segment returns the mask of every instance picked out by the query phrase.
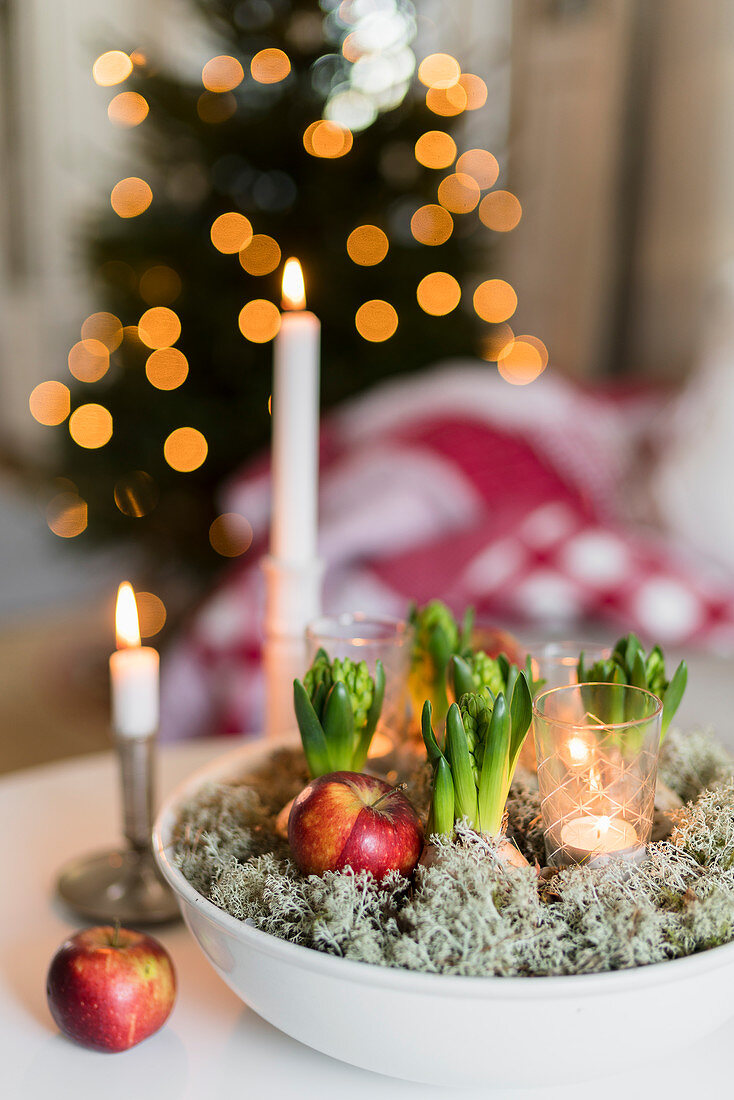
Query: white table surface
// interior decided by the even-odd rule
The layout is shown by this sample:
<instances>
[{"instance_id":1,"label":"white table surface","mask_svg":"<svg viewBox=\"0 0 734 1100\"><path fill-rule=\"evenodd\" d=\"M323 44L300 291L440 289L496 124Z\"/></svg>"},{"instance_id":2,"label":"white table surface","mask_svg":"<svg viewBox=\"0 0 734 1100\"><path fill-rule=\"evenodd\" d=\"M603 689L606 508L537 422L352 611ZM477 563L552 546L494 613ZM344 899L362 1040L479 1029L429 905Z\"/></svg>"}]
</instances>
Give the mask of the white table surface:
<instances>
[{"instance_id":1,"label":"white table surface","mask_svg":"<svg viewBox=\"0 0 734 1100\"><path fill-rule=\"evenodd\" d=\"M274 1098L374 1100L375 1090L386 1100L426 1097L509 1100L512 1095L527 1100L640 1100L645 1097L729 1097L732 1093L731 1050L734 1045L734 1022L666 1064L654 1060L642 1071L620 1072L592 1084L527 1091L442 1089L387 1078L343 1064L297 1043L257 1017L218 978L182 924L165 926L156 933L173 956L178 975L178 1000L168 1024L158 1033L129 1052L113 1055L90 1052L67 1041L56 1031L45 1001L45 976L52 954L65 937L82 923L53 900L56 871L68 858L119 842L117 780L114 756L106 753L16 773L0 780L0 820L3 826L3 895L0 901L0 1096L5 1100L162 1100L229 1097L262 1100ZM164 792L234 742L193 742L161 749L159 788ZM624 1050L609 1050L609 1066L624 1069ZM573 1035L559 1057L573 1058ZM436 1020L434 1037L425 1041L440 1041L440 1020ZM528 1035L528 1058L533 1056Z\"/></svg>"}]
</instances>

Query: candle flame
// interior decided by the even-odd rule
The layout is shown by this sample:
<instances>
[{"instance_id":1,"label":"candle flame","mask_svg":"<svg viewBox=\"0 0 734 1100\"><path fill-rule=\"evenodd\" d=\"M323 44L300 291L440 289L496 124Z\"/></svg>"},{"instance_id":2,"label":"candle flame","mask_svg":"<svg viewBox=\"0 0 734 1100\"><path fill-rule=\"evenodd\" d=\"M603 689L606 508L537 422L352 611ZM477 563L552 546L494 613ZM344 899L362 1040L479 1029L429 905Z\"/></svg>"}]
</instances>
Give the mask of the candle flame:
<instances>
[{"instance_id":1,"label":"candle flame","mask_svg":"<svg viewBox=\"0 0 734 1100\"><path fill-rule=\"evenodd\" d=\"M604 838L609 830L611 823L611 819L607 816L600 816L597 821L597 833L600 840Z\"/></svg>"},{"instance_id":2,"label":"candle flame","mask_svg":"<svg viewBox=\"0 0 734 1100\"><path fill-rule=\"evenodd\" d=\"M140 646L141 642L137 608L133 588L129 582L122 582L118 589L116 608L116 643L118 649Z\"/></svg>"},{"instance_id":3,"label":"candle flame","mask_svg":"<svg viewBox=\"0 0 734 1100\"><path fill-rule=\"evenodd\" d=\"M285 310L303 310L306 306L305 287L302 269L298 259L290 258L285 262L282 281L282 305Z\"/></svg>"},{"instance_id":4,"label":"candle flame","mask_svg":"<svg viewBox=\"0 0 734 1100\"><path fill-rule=\"evenodd\" d=\"M579 737L572 737L568 743L568 748L569 754L573 761L578 762L582 762L586 760L589 754L589 749L585 742Z\"/></svg>"}]
</instances>

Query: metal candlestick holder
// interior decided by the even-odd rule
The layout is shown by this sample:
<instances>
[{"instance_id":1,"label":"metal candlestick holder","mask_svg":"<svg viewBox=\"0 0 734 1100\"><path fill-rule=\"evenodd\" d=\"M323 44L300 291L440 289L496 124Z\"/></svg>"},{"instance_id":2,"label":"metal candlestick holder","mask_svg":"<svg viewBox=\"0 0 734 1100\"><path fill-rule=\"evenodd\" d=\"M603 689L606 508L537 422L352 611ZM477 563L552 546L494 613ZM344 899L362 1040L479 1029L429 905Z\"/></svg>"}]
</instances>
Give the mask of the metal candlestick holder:
<instances>
[{"instance_id":1,"label":"metal candlestick holder","mask_svg":"<svg viewBox=\"0 0 734 1100\"><path fill-rule=\"evenodd\" d=\"M116 736L115 741L120 765L124 834L129 846L75 859L63 868L57 884L58 894L65 903L85 917L98 920L138 924L161 923L179 918L179 909L174 895L158 870L153 857L151 842L153 807L154 736L136 737Z\"/></svg>"}]
</instances>

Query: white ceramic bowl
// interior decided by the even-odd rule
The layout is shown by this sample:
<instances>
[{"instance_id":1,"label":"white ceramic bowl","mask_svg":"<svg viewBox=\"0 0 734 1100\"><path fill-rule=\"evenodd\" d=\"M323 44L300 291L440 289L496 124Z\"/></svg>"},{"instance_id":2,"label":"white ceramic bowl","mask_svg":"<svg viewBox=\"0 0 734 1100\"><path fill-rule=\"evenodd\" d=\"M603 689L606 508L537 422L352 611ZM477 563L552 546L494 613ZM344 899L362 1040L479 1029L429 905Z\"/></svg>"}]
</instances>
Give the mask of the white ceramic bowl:
<instances>
[{"instance_id":1,"label":"white ceramic bowl","mask_svg":"<svg viewBox=\"0 0 734 1100\"><path fill-rule=\"evenodd\" d=\"M439 1085L527 1086L585 1080L670 1054L717 1028L734 1013L734 943L676 961L622 971L580 976L524 978L477 978L424 974L348 961L280 940L229 916L196 892L170 860L171 833L181 804L206 782L237 778L272 751L268 743L256 742L227 753L197 772L164 803L154 829L154 846L160 868L178 896L183 917L211 964L235 993L259 1015L290 1036L337 1059L386 1075Z\"/></svg>"}]
</instances>

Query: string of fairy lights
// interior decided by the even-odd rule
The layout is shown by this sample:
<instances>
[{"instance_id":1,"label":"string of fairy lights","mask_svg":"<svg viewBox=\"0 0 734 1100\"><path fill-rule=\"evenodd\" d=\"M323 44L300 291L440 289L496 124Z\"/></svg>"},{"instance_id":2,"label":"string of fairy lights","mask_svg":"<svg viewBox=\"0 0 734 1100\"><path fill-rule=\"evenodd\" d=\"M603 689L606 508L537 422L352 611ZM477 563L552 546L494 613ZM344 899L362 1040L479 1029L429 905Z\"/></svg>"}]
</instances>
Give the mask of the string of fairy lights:
<instances>
[{"instance_id":1,"label":"string of fairy lights","mask_svg":"<svg viewBox=\"0 0 734 1100\"><path fill-rule=\"evenodd\" d=\"M416 60L408 44L414 30L396 6L401 22L357 21L340 46L349 74L325 100L323 116L306 126L301 139L309 156L329 160L346 157L380 110L387 110L401 102L416 74ZM497 159L486 148L460 150L453 136L438 128L425 131L414 144L415 161L437 174L436 201L419 206L410 216L410 233L417 244L432 250L450 239L458 218L474 217L489 230L504 234L519 225L522 206L512 191L494 188L501 173ZM86 318L68 356L68 371L79 383L96 383L109 371L111 355L127 340L146 352L145 375L152 388L169 392L186 383L190 364L178 347L182 323L172 306L181 291L181 279L173 269L159 263L143 272L139 282L140 299L148 306L134 324L125 325L111 313L97 312ZM547 366L549 353L536 336L515 334L509 322L518 307L515 289L502 278L485 279L470 290L472 310L488 326L479 352L509 384L526 385L536 379ZM30 412L41 425L58 426L65 422L76 445L91 450L106 446L115 430L111 413L99 402L83 402L72 410L70 388L58 379L37 384L29 397ZM463 71L457 59L446 53L431 53L417 65L417 79L425 89L425 104L438 120L481 109L487 101L488 87L481 77ZM221 213L210 226L211 243L221 254L233 256L250 276L267 276L282 262L281 246L237 210ZM243 64L233 56L219 55L208 60L201 71L202 91L195 106L200 120L213 125L224 121L238 109L234 92L247 78ZM442 317L458 308L466 291L449 271L435 270L425 275L415 288L417 307L430 316ZM208 443L202 431L185 424L172 430L162 443L164 461L182 475L198 469L207 459ZM87 528L87 505L71 482L58 483L59 490L47 508L48 528L62 538L75 538ZM392 338L401 322L396 307L388 301L373 298L360 304L353 315L357 332L366 342L381 343ZM343 242L353 264L369 268L389 261L390 239L384 227L360 223ZM255 298L245 303L238 316L239 331L248 342L265 343L277 336L281 321L279 306L267 298ZM141 470L119 479L114 488L115 503L123 514L138 518L156 506L157 492L153 477ZM215 518L208 535L214 551L227 558L244 554L252 542L252 529L244 516L228 512ZM92 68L93 81L102 88L116 88L147 61L141 51L109 50L98 57ZM138 176L121 178L112 189L109 202L118 218L140 217L156 199L149 183ZM149 104L141 93L124 90L115 93L106 107L110 123L125 130L141 125L149 115ZM293 66L283 49L266 48L255 54L249 65L249 78L260 85L276 85L289 78ZM165 623L165 608L157 595L143 593L141 614L148 637Z\"/></svg>"}]
</instances>

